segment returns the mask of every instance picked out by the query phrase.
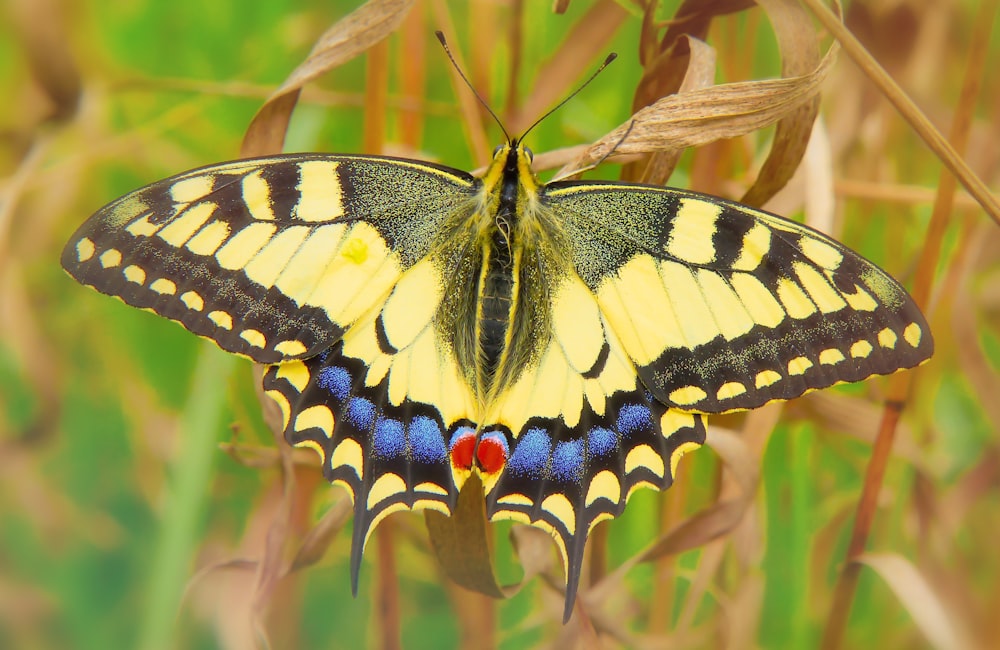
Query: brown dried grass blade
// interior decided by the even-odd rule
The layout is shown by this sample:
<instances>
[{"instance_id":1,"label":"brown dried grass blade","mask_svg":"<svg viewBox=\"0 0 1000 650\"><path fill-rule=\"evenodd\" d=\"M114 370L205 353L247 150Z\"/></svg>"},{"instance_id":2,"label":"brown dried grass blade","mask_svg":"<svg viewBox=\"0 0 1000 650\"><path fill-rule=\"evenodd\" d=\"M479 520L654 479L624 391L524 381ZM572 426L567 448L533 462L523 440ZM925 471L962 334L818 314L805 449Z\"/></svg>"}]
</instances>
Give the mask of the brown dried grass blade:
<instances>
[{"instance_id":1,"label":"brown dried grass blade","mask_svg":"<svg viewBox=\"0 0 1000 650\"><path fill-rule=\"evenodd\" d=\"M665 97L636 113L627 121L590 146L585 153L557 173L556 178L565 178L590 168L611 155L640 154L685 148L746 134L775 123L815 96L833 64L837 49L834 45L826 54L817 68L807 75L781 79L731 83Z\"/></svg>"},{"instance_id":2,"label":"brown dried grass blade","mask_svg":"<svg viewBox=\"0 0 1000 650\"><path fill-rule=\"evenodd\" d=\"M26 55L34 79L50 104L42 120L54 120L59 121L69 119L76 111L82 91L82 83L71 53L64 20L68 15L61 3L50 0L16 0L9 3L9 19Z\"/></svg>"},{"instance_id":3,"label":"brown dried grass blade","mask_svg":"<svg viewBox=\"0 0 1000 650\"><path fill-rule=\"evenodd\" d=\"M629 570L637 564L647 562L702 546L730 532L739 524L752 500L759 475L759 464L753 453L738 433L710 425L706 445L719 454L736 487L731 494L727 494L724 499L686 519L645 550L624 562L588 591L588 600L595 603L603 600L618 587Z\"/></svg>"},{"instance_id":4,"label":"brown dried grass blade","mask_svg":"<svg viewBox=\"0 0 1000 650\"><path fill-rule=\"evenodd\" d=\"M754 183L739 201L759 208L789 181L803 157L819 110L819 95L814 96L801 104L778 122L770 151ZM808 13L797 0L756 0L765 11L773 27L781 53L783 78L805 75L818 66L820 59L820 43Z\"/></svg>"},{"instance_id":5,"label":"brown dried grass blade","mask_svg":"<svg viewBox=\"0 0 1000 650\"><path fill-rule=\"evenodd\" d=\"M895 553L866 553L856 558L857 562L872 569L883 579L906 610L932 647L947 650L972 647L963 641L953 620L944 606L942 601L915 566L907 559Z\"/></svg>"},{"instance_id":6,"label":"brown dried grass blade","mask_svg":"<svg viewBox=\"0 0 1000 650\"><path fill-rule=\"evenodd\" d=\"M811 0L804 0L877 84L890 100L973 195L990 211L989 202L997 209L990 214L1000 222L1000 207L982 185L980 194L974 191L978 178L967 168L956 150L964 151L970 135L973 112L986 70L987 55L993 20L1000 9L1000 0L989 0L980 5L963 80L961 100L952 124L950 139L954 147L940 134L839 21L833 20L828 8ZM881 489L899 418L915 376L913 371L894 375L890 378L882 420L866 473L847 552L847 563L838 578L823 635L822 647L827 650L839 649L853 600L859 575L859 566L854 562L865 550L877 507L877 496ZM914 300L923 310L927 307L942 246L943 234L950 219L953 194L957 188L953 176L943 174L925 242L918 264L913 291Z\"/></svg>"},{"instance_id":7,"label":"brown dried grass blade","mask_svg":"<svg viewBox=\"0 0 1000 650\"><path fill-rule=\"evenodd\" d=\"M993 220L1000 224L1000 203L981 179L968 166L956 150L864 47L850 32L833 12L820 0L801 0L843 47L845 51L874 83L954 176L972 195ZM983 12L989 11L993 3L985 2L980 6ZM984 28L989 30L992 20L987 20ZM977 22L981 27L984 22Z\"/></svg>"},{"instance_id":8,"label":"brown dried grass blade","mask_svg":"<svg viewBox=\"0 0 1000 650\"><path fill-rule=\"evenodd\" d=\"M301 89L305 84L335 67L355 57L385 38L398 27L413 4L414 0L371 0L337 22L321 36L306 59L293 71L285 81L265 102L251 121L241 147L241 154L247 157L281 152L290 119Z\"/></svg>"},{"instance_id":9,"label":"brown dried grass blade","mask_svg":"<svg viewBox=\"0 0 1000 650\"><path fill-rule=\"evenodd\" d=\"M473 93L469 91L457 70L451 69L452 85L459 103L461 122L474 159L484 165L490 158L491 145L481 118L481 106ZM449 8L443 0L434 0L431 4L436 22L451 44L456 41L451 36L457 33ZM460 69L471 70L463 61L462 51L450 45L452 54ZM475 48L473 54L480 50Z\"/></svg>"},{"instance_id":10,"label":"brown dried grass blade","mask_svg":"<svg viewBox=\"0 0 1000 650\"><path fill-rule=\"evenodd\" d=\"M287 570L285 574L313 565L322 559L333 540L353 513L352 505L349 499L341 498L331 507L324 514L320 520L306 535L301 545Z\"/></svg>"}]
</instances>

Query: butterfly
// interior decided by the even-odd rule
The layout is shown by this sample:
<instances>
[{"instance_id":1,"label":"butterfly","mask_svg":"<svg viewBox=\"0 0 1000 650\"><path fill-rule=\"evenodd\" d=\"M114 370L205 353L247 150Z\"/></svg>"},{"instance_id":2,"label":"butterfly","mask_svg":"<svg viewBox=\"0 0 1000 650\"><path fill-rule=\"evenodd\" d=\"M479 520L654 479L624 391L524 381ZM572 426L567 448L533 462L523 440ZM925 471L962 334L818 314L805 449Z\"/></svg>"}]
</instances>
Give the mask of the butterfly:
<instances>
[{"instance_id":1,"label":"butterfly","mask_svg":"<svg viewBox=\"0 0 1000 650\"><path fill-rule=\"evenodd\" d=\"M461 486L474 473L482 480L488 518L528 523L551 532L562 558L566 577L566 619L572 612L587 536L599 521L617 517L637 488L669 488L681 457L705 442L705 414L751 409L831 385L916 366L932 356L933 343L928 324L904 289L884 271L829 237L798 223L735 202L680 189L606 181L540 182L531 169L532 155L519 138L508 138L479 178L446 166L398 158L358 155L292 154L223 163L189 171L136 190L100 209L68 241L60 261L71 276L84 284L170 319L226 350L267 365L262 387L280 408L286 441L318 452L326 479L347 488L355 507L350 571L355 594L363 550L378 521L398 510L453 511Z\"/></svg>"}]
</instances>

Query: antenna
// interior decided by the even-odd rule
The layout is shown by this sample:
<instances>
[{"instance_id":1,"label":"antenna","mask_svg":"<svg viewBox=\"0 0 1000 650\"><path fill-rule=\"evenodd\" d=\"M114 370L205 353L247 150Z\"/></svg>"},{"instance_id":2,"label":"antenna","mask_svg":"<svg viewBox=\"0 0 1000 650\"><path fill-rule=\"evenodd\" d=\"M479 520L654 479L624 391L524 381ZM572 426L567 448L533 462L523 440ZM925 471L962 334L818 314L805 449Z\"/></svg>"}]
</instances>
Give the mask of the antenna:
<instances>
[{"instance_id":1,"label":"antenna","mask_svg":"<svg viewBox=\"0 0 1000 650\"><path fill-rule=\"evenodd\" d=\"M613 61L617 58L617 53L611 52L597 70L591 74L589 78L555 106L541 116L518 137L517 141L521 140L540 123L574 97L588 85Z\"/></svg>"},{"instance_id":2,"label":"antenna","mask_svg":"<svg viewBox=\"0 0 1000 650\"><path fill-rule=\"evenodd\" d=\"M501 121L486 101L478 92L464 73L454 57L447 43L443 31L437 30L435 34L456 71L469 89L471 90L480 103L492 117L498 125L508 141L512 140Z\"/></svg>"},{"instance_id":3,"label":"antenna","mask_svg":"<svg viewBox=\"0 0 1000 650\"><path fill-rule=\"evenodd\" d=\"M583 83L555 106L545 113L533 123L516 139L512 140L501 121L485 100L471 83L458 64L449 47L442 31L438 30L435 34L456 71L481 104L494 119L504 134L507 140L513 144L520 142L524 137L540 123L574 97L587 86L613 61L617 58L617 54L612 52L606 58L596 71Z\"/></svg>"}]
</instances>

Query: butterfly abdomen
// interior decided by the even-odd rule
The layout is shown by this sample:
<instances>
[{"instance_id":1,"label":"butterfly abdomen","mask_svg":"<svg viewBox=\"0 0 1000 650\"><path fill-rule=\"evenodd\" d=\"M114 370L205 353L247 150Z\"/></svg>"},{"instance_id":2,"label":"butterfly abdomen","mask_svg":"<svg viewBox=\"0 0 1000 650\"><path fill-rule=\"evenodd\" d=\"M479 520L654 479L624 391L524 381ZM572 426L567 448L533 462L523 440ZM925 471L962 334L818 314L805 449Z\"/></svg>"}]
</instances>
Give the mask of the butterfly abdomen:
<instances>
[{"instance_id":1,"label":"butterfly abdomen","mask_svg":"<svg viewBox=\"0 0 1000 650\"><path fill-rule=\"evenodd\" d=\"M484 252L484 261L478 295L479 299L478 320L478 343L485 376L493 376L505 348L509 342L508 335L515 295L516 285L513 273L513 262L510 248L502 226L498 226Z\"/></svg>"}]
</instances>

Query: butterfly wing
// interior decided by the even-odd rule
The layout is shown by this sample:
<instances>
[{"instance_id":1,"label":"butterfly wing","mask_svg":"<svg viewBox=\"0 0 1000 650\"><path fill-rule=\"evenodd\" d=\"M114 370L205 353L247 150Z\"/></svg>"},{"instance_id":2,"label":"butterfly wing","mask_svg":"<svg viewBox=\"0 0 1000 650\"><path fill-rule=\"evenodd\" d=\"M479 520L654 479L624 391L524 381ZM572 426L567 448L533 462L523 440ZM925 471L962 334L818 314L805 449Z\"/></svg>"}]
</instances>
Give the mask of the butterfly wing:
<instances>
[{"instance_id":1,"label":"butterfly wing","mask_svg":"<svg viewBox=\"0 0 1000 650\"><path fill-rule=\"evenodd\" d=\"M171 319L225 349L264 363L310 357L329 347L350 325L387 296L404 271L429 252L435 231L462 206L463 198L475 196L478 181L461 171L390 158L301 154L231 162L190 171L132 192L98 211L72 236L61 257L64 268L81 283Z\"/></svg>"},{"instance_id":2,"label":"butterfly wing","mask_svg":"<svg viewBox=\"0 0 1000 650\"><path fill-rule=\"evenodd\" d=\"M320 453L325 478L348 489L355 505L354 534L351 559L352 585L356 594L362 553L372 530L387 514L404 509L433 509L450 515L467 472L455 470L450 460L451 440L474 430L475 401L448 346L440 345L434 319L445 286L437 266L425 259L406 271L380 308L357 321L332 348L313 358L269 366L262 385L282 410L285 437L291 445L311 447Z\"/></svg>"},{"instance_id":3,"label":"butterfly wing","mask_svg":"<svg viewBox=\"0 0 1000 650\"><path fill-rule=\"evenodd\" d=\"M225 349L269 365L263 387L282 409L286 439L319 451L327 478L345 486L354 498L356 513L351 565L355 592L362 551L371 531L380 519L397 509L431 508L450 513L464 475L453 477L446 446L454 430L467 427L474 403L448 347L440 345L432 320L446 285L443 270L428 258L442 232L465 220L476 204L480 182L464 172L411 161L377 157L302 154L231 162L187 172L131 193L101 209L76 232L62 254L63 267L83 284L174 320Z\"/></svg>"},{"instance_id":4,"label":"butterfly wing","mask_svg":"<svg viewBox=\"0 0 1000 650\"><path fill-rule=\"evenodd\" d=\"M535 360L496 402L496 410L487 418L480 443L498 440L509 457L501 472L483 481L488 491L487 512L492 520L512 519L538 526L552 533L563 559L567 583L565 617L570 615L580 577L586 540L595 523L620 515L630 495L641 486L664 490L671 485L680 456L705 442L705 426L701 416L671 409L655 399L639 380L634 367L606 317L600 311L596 298L577 276L570 274L557 281L553 277L546 288L551 296L551 337Z\"/></svg>"},{"instance_id":5,"label":"butterfly wing","mask_svg":"<svg viewBox=\"0 0 1000 650\"><path fill-rule=\"evenodd\" d=\"M681 190L627 184L572 182L547 185L542 199L560 215L574 249L572 255L574 267L597 298L600 309L636 367L643 383L658 401L684 410L711 413L755 408L771 401L791 399L811 390L916 366L931 356L934 346L927 322L905 290L885 272L837 242L806 226L733 202Z\"/></svg>"}]
</instances>

